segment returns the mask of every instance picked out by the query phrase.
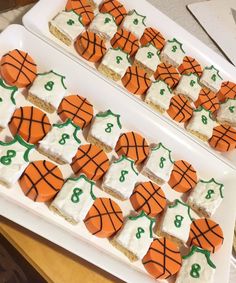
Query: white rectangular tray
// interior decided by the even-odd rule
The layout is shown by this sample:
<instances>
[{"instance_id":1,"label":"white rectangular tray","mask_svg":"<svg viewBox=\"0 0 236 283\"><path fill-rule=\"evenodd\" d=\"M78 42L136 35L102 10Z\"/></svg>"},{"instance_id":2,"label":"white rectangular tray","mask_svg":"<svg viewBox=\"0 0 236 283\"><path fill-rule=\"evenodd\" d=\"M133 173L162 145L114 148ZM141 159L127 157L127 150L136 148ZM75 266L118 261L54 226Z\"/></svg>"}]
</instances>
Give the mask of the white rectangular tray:
<instances>
[{"instance_id":1,"label":"white rectangular tray","mask_svg":"<svg viewBox=\"0 0 236 283\"><path fill-rule=\"evenodd\" d=\"M136 101L131 100L128 96L124 96L122 92L89 71L29 32L23 26L12 25L0 34L0 57L5 53L15 48L21 49L30 53L37 63L41 72L53 69L67 77L68 93L78 93L87 98L95 105L96 109L102 110L111 109L115 112L120 114L127 129L137 131L144 135L150 142L162 142L173 151L174 160L184 159L192 163L201 178L209 178L214 177L225 185L225 199L213 218L221 225L224 232L225 239L223 247L212 258L217 267L215 278L216 283L228 282L233 235L236 208L235 204L236 194L235 186L236 180L235 170L204 149L197 143L183 135L174 127L145 108ZM127 258L109 244L107 240L96 238L87 231L83 223L75 226L70 224L60 217L51 212L44 203L36 203L24 196L17 183L14 188L8 189L0 185L0 214L12 220L81 257L82 257L127 282L156 282L146 274L141 263L131 264ZM22 94L16 96L18 105L26 105L31 104L25 100ZM175 198L177 194L166 186L164 189L169 199ZM115 200L122 208L127 216L129 208L128 203ZM68 165L60 166L65 178L68 174ZM95 196L107 195L99 189L95 187ZM39 159L46 159L37 152L32 158ZM56 121L56 114L50 115L51 123ZM0 139L9 134L6 130L0 135Z\"/></svg>"},{"instance_id":2,"label":"white rectangular tray","mask_svg":"<svg viewBox=\"0 0 236 283\"><path fill-rule=\"evenodd\" d=\"M139 98L129 93L122 87L118 84L106 78L97 71L92 63L89 63L77 54L74 48L68 47L50 33L48 27L48 22L61 11L65 8L66 0L56 0L52 1L44 0L40 0L23 18L23 22L26 28L52 45L56 48L61 51L81 65L88 69L108 83L121 90L124 95L128 96L137 101L156 115L156 116L173 125L180 131L193 140L225 162L226 162L236 169L236 149L228 153L221 153L214 150L205 141L205 143L186 131L184 127L173 121L165 113L165 116L158 113L153 110ZM236 82L236 68L227 61L196 38L173 21L145 0L120 0L128 10L135 9L141 14L147 16L147 26L151 26L155 27L163 34L166 39L176 38L183 43L186 54L194 57L204 66L214 65L219 70L224 80L228 80Z\"/></svg>"}]
</instances>

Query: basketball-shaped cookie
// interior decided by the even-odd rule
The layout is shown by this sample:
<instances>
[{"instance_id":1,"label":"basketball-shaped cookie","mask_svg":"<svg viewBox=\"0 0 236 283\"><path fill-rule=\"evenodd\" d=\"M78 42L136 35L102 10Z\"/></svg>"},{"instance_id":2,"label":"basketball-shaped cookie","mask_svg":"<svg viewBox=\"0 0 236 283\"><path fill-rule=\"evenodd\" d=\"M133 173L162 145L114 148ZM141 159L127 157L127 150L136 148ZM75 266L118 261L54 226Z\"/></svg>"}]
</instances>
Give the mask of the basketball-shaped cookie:
<instances>
[{"instance_id":1,"label":"basketball-shaped cookie","mask_svg":"<svg viewBox=\"0 0 236 283\"><path fill-rule=\"evenodd\" d=\"M216 150L222 152L227 152L232 150L236 148L236 131L233 127L226 125L219 125L213 129L213 134L209 141L210 146Z\"/></svg>"},{"instance_id":2,"label":"basketball-shaped cookie","mask_svg":"<svg viewBox=\"0 0 236 283\"><path fill-rule=\"evenodd\" d=\"M17 134L21 136L24 140L30 143L35 144L39 142L50 130L51 129L51 125L46 113L35 107L31 106L24 106L26 107L21 107L15 110L12 117L10 122L9 123L9 128L13 136L17 135Z\"/></svg>"},{"instance_id":3,"label":"basketball-shaped cookie","mask_svg":"<svg viewBox=\"0 0 236 283\"><path fill-rule=\"evenodd\" d=\"M196 59L193 58L189 56L185 56L182 63L178 68L178 70L180 73L181 74L189 74L193 73L200 77L202 76L203 71L201 66Z\"/></svg>"},{"instance_id":4,"label":"basketball-shaped cookie","mask_svg":"<svg viewBox=\"0 0 236 283\"><path fill-rule=\"evenodd\" d=\"M140 41L143 47L150 43L154 45L157 49L161 50L164 47L165 43L165 39L161 33L157 30L155 28L149 27L147 28L146 28L140 40Z\"/></svg>"},{"instance_id":5,"label":"basketball-shaped cookie","mask_svg":"<svg viewBox=\"0 0 236 283\"><path fill-rule=\"evenodd\" d=\"M121 209L117 203L112 200L108 198L97 198L87 214L84 220L84 222L89 232L94 235L101 238L108 238L112 236L119 231L123 224L123 214Z\"/></svg>"},{"instance_id":6,"label":"basketball-shaped cookie","mask_svg":"<svg viewBox=\"0 0 236 283\"><path fill-rule=\"evenodd\" d=\"M167 111L168 115L175 121L179 123L183 123L187 121L192 117L193 113L193 109L190 102L189 101L184 95L176 95L171 98L169 109Z\"/></svg>"},{"instance_id":7,"label":"basketball-shaped cookie","mask_svg":"<svg viewBox=\"0 0 236 283\"><path fill-rule=\"evenodd\" d=\"M2 58L0 64L1 75L7 84L21 88L26 87L33 83L37 75L37 66L31 56L27 53L23 51L16 49L5 54Z\"/></svg>"},{"instance_id":8,"label":"basketball-shaped cookie","mask_svg":"<svg viewBox=\"0 0 236 283\"><path fill-rule=\"evenodd\" d=\"M93 10L91 6L88 2L87 0L68 0L65 9L67 11L73 11L79 15L81 16L81 21L85 26L90 24L94 18L94 14Z\"/></svg>"},{"instance_id":9,"label":"basketball-shaped cookie","mask_svg":"<svg viewBox=\"0 0 236 283\"><path fill-rule=\"evenodd\" d=\"M99 11L102 13L107 13L111 14L114 18L117 25L120 25L124 18L127 14L127 12L125 8L119 1L113 0L106 0L102 2L99 8Z\"/></svg>"},{"instance_id":10,"label":"basketball-shaped cookie","mask_svg":"<svg viewBox=\"0 0 236 283\"><path fill-rule=\"evenodd\" d=\"M75 43L75 47L77 52L85 59L91 62L97 62L105 55L106 51L106 47L103 39L98 35L90 31L85 31L79 35Z\"/></svg>"},{"instance_id":11,"label":"basketball-shaped cookie","mask_svg":"<svg viewBox=\"0 0 236 283\"><path fill-rule=\"evenodd\" d=\"M125 52L132 56L133 55L138 51L139 47L139 42L136 36L132 33L131 32L124 29L119 29L111 40L110 42L113 48L119 48L123 50Z\"/></svg>"},{"instance_id":12,"label":"basketball-shaped cookie","mask_svg":"<svg viewBox=\"0 0 236 283\"><path fill-rule=\"evenodd\" d=\"M77 95L75 95L65 96L61 103L59 107L57 112L61 119L64 123L67 119L71 119L75 125L79 126L83 129L89 125L92 120L94 112L93 105L85 98L81 96Z\"/></svg>"},{"instance_id":13,"label":"basketball-shaped cookie","mask_svg":"<svg viewBox=\"0 0 236 283\"><path fill-rule=\"evenodd\" d=\"M211 111L211 113L213 113L219 109L220 107L219 101L215 93L210 90L207 88L202 88L199 94L198 98L194 103L196 107L197 108L201 106L205 108L207 110Z\"/></svg>"},{"instance_id":14,"label":"basketball-shaped cookie","mask_svg":"<svg viewBox=\"0 0 236 283\"><path fill-rule=\"evenodd\" d=\"M109 160L107 156L104 151L97 146L95 145L90 144L86 144L80 146L74 158L73 158L71 166L73 170L76 175L82 173L86 175L89 179L96 181L102 177L107 171L109 168Z\"/></svg>"},{"instance_id":15,"label":"basketball-shaped cookie","mask_svg":"<svg viewBox=\"0 0 236 283\"><path fill-rule=\"evenodd\" d=\"M176 274L180 269L182 265L182 258L179 249L177 245L166 238L156 238L151 244L148 251L144 257L143 256L142 262L147 272L156 279L167 279L172 276Z\"/></svg>"},{"instance_id":16,"label":"basketball-shaped cookie","mask_svg":"<svg viewBox=\"0 0 236 283\"><path fill-rule=\"evenodd\" d=\"M224 239L223 232L219 224L210 219L204 218L200 219L198 219L192 222L190 229L190 233L189 240L190 246L194 245L203 249L209 251L213 253L218 250L222 246Z\"/></svg>"},{"instance_id":17,"label":"basketball-shaped cookie","mask_svg":"<svg viewBox=\"0 0 236 283\"><path fill-rule=\"evenodd\" d=\"M155 79L158 80L162 80L167 84L168 84L170 88L174 88L179 82L180 78L180 75L177 69L172 66L172 65L164 63L160 63L162 64L159 64L155 73L154 74Z\"/></svg>"},{"instance_id":18,"label":"basketball-shaped cookie","mask_svg":"<svg viewBox=\"0 0 236 283\"><path fill-rule=\"evenodd\" d=\"M115 148L116 151L119 156L124 155L130 158L135 161L136 165L144 161L147 157L150 151L150 149L146 139L139 134L134 132L126 132L128 133L124 133L120 136Z\"/></svg>"},{"instance_id":19,"label":"basketball-shaped cookie","mask_svg":"<svg viewBox=\"0 0 236 283\"><path fill-rule=\"evenodd\" d=\"M227 99L236 99L236 84L232 82L228 81L227 82L223 82L219 91L217 94L217 96L220 102L224 102Z\"/></svg>"},{"instance_id":20,"label":"basketball-shaped cookie","mask_svg":"<svg viewBox=\"0 0 236 283\"><path fill-rule=\"evenodd\" d=\"M142 69L135 66L131 66L130 68L129 66L125 74L122 79L121 78L124 87L130 92L137 95L141 95L146 93L148 89L151 85L151 81L149 78L147 73Z\"/></svg>"},{"instance_id":21,"label":"basketball-shaped cookie","mask_svg":"<svg viewBox=\"0 0 236 283\"><path fill-rule=\"evenodd\" d=\"M51 200L58 192L62 187L64 183L63 175L57 165L45 160L41 160L39 161L35 161L29 164L22 175L19 181L19 184L24 194L28 197L34 201L39 202L46 202Z\"/></svg>"},{"instance_id":22,"label":"basketball-shaped cookie","mask_svg":"<svg viewBox=\"0 0 236 283\"><path fill-rule=\"evenodd\" d=\"M178 192L184 193L187 192L195 187L197 183L197 174L193 166L186 161L182 160L177 160L179 161L175 161L173 169L169 180L168 183L171 187L173 189Z\"/></svg>"},{"instance_id":23,"label":"basketball-shaped cookie","mask_svg":"<svg viewBox=\"0 0 236 283\"><path fill-rule=\"evenodd\" d=\"M154 217L160 213L165 209L166 205L166 198L164 193L162 189L157 185L150 181L148 182L142 182L137 185L136 186L130 198L130 201L134 209L138 212L144 211L148 216Z\"/></svg>"}]
</instances>

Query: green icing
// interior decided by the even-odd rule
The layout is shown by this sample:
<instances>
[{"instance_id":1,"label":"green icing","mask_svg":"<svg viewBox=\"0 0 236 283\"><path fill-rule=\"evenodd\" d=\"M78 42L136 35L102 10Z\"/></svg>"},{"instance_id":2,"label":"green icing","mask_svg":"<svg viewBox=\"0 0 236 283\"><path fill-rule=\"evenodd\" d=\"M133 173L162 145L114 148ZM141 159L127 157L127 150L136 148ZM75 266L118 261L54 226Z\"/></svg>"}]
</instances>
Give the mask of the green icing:
<instances>
[{"instance_id":1,"label":"green icing","mask_svg":"<svg viewBox=\"0 0 236 283\"><path fill-rule=\"evenodd\" d=\"M134 163L135 165L135 162L131 159L127 158L125 155L122 155L118 160L113 163L115 164L119 163L125 160L130 162L131 168L136 175L138 176L139 173L136 171Z\"/></svg>"},{"instance_id":2,"label":"green icing","mask_svg":"<svg viewBox=\"0 0 236 283\"><path fill-rule=\"evenodd\" d=\"M125 177L129 172L126 170L122 170L121 173L119 180L120 182L124 182L125 181Z\"/></svg>"},{"instance_id":3,"label":"green icing","mask_svg":"<svg viewBox=\"0 0 236 283\"><path fill-rule=\"evenodd\" d=\"M216 71L216 75L222 80L224 79L220 76L219 71L220 70L216 69L213 65L210 67L205 67L205 70L215 70ZM215 79L214 81L216 81L216 76Z\"/></svg>"},{"instance_id":4,"label":"green icing","mask_svg":"<svg viewBox=\"0 0 236 283\"><path fill-rule=\"evenodd\" d=\"M72 125L75 129L73 135L74 138L78 144L81 144L81 140L77 137L78 132L81 130L79 126L75 125L71 120L72 119L66 119L68 120L64 123L58 124L53 124L53 127L62 128L69 126L67 125ZM64 134L68 136L63 136L62 134L62 139L58 142L62 145L64 145L66 143L66 139L70 138L68 134Z\"/></svg>"},{"instance_id":5,"label":"green icing","mask_svg":"<svg viewBox=\"0 0 236 283\"><path fill-rule=\"evenodd\" d=\"M176 199L173 204L171 204L167 207L171 209L172 208L174 208L178 206L179 205L181 205L187 207L188 211L187 209L188 215L191 221L193 221L193 219L190 212L191 210L191 209L187 204L182 202L178 199Z\"/></svg>"},{"instance_id":6,"label":"green icing","mask_svg":"<svg viewBox=\"0 0 236 283\"><path fill-rule=\"evenodd\" d=\"M105 132L110 133L112 132L112 128L115 126L111 123L107 123L107 129L106 127Z\"/></svg>"},{"instance_id":7,"label":"green icing","mask_svg":"<svg viewBox=\"0 0 236 283\"><path fill-rule=\"evenodd\" d=\"M0 162L4 165L10 165L12 162L12 160L15 156L16 158L16 151L14 150L7 150L7 155L3 156L0 158Z\"/></svg>"},{"instance_id":8,"label":"green icing","mask_svg":"<svg viewBox=\"0 0 236 283\"><path fill-rule=\"evenodd\" d=\"M114 114L110 109L102 113L99 113L95 116L99 118L104 118L110 116L114 116L117 120L117 124L120 129L122 129L122 126L120 120L120 115L116 114Z\"/></svg>"},{"instance_id":9,"label":"green icing","mask_svg":"<svg viewBox=\"0 0 236 283\"><path fill-rule=\"evenodd\" d=\"M196 263L191 266L191 269L190 273L191 277L195 278L199 278L200 277L200 273L199 273L201 269L201 266L198 264Z\"/></svg>"},{"instance_id":10,"label":"green icing","mask_svg":"<svg viewBox=\"0 0 236 283\"><path fill-rule=\"evenodd\" d=\"M128 15L130 15L130 16L134 14L136 14L137 17L141 17L141 22L142 22L144 26L146 26L145 22L146 16L144 16L140 14L134 9L134 10L129 13ZM138 22L134 23L136 25L140 22L136 23ZM137 20L139 19L134 19Z\"/></svg>"},{"instance_id":11,"label":"green icing","mask_svg":"<svg viewBox=\"0 0 236 283\"><path fill-rule=\"evenodd\" d=\"M66 77L55 72L56 71L50 70L52 71L41 73L39 73L38 76L44 76L49 74L52 73L55 75L60 77L61 78L61 82L64 89L68 89L67 88L64 83L64 81Z\"/></svg>"},{"instance_id":12,"label":"green icing","mask_svg":"<svg viewBox=\"0 0 236 283\"><path fill-rule=\"evenodd\" d=\"M219 186L219 190L221 198L223 199L224 198L223 194L224 186L223 184L218 182L213 178L211 178L211 179L207 181L201 180L199 182L207 184L209 183L213 183L212 182L218 185Z\"/></svg>"},{"instance_id":13,"label":"green icing","mask_svg":"<svg viewBox=\"0 0 236 283\"><path fill-rule=\"evenodd\" d=\"M132 64L132 62L131 62L129 54L125 52L120 48L119 47L117 48L111 48L107 51L109 52L109 50L119 51L124 54L126 58L128 63ZM121 56L118 56L115 58L119 57ZM117 63L119 62L116 63L118 64L121 62ZM122 59L123 61L123 58Z\"/></svg>"},{"instance_id":14,"label":"green icing","mask_svg":"<svg viewBox=\"0 0 236 283\"><path fill-rule=\"evenodd\" d=\"M185 54L185 52L183 48L183 44L179 42L176 38L171 39L173 40L168 40L168 44L169 43L177 44L182 52ZM176 52L177 48L177 46L174 45L173 48L175 46L176 47L175 50L176 51L171 50L174 52Z\"/></svg>"},{"instance_id":15,"label":"green icing","mask_svg":"<svg viewBox=\"0 0 236 283\"><path fill-rule=\"evenodd\" d=\"M171 150L170 150L161 143L160 142L157 146L151 149L153 151L157 151L162 148L166 150L167 151L168 151L169 160L173 165L174 161L172 159L171 154ZM164 167L164 163L162 162L167 161L162 159L164 157L161 157L160 160L160 165L159 163L160 168L163 168ZM160 166L163 164L163 167Z\"/></svg>"},{"instance_id":16,"label":"green icing","mask_svg":"<svg viewBox=\"0 0 236 283\"><path fill-rule=\"evenodd\" d=\"M74 203L79 203L80 201L80 195L84 194L83 193L83 190L81 188L77 188L77 187L73 189L73 193L71 197L71 201Z\"/></svg>"},{"instance_id":17,"label":"green icing","mask_svg":"<svg viewBox=\"0 0 236 283\"><path fill-rule=\"evenodd\" d=\"M17 87L13 86L7 86L1 78L0 80L0 86L3 88L11 91L11 95L10 95L12 103L15 105L16 105L15 99L14 96L18 89Z\"/></svg>"},{"instance_id":18,"label":"green icing","mask_svg":"<svg viewBox=\"0 0 236 283\"><path fill-rule=\"evenodd\" d=\"M207 116L203 114L202 116L206 116L204 117L208 118L213 121L214 121L212 117L212 115L211 111L206 109L202 106L199 107L193 111L195 112L199 112L203 111L208 112L208 117L206 117Z\"/></svg>"}]
</instances>

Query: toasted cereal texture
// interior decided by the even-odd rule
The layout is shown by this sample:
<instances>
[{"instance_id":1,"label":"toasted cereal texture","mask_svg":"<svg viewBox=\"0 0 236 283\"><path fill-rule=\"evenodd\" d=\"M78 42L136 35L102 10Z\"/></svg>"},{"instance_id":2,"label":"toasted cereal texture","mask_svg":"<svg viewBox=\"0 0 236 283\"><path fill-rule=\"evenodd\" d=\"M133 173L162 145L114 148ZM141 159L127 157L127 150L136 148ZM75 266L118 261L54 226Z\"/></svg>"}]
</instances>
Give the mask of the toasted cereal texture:
<instances>
[{"instance_id":1,"label":"toasted cereal texture","mask_svg":"<svg viewBox=\"0 0 236 283\"><path fill-rule=\"evenodd\" d=\"M87 140L88 142L97 146L102 149L107 153L110 153L112 150L113 149L109 146L103 143L94 137L90 134L89 134L87 138Z\"/></svg>"},{"instance_id":2,"label":"toasted cereal texture","mask_svg":"<svg viewBox=\"0 0 236 283\"><path fill-rule=\"evenodd\" d=\"M71 46L72 45L72 41L63 33L53 25L52 26L51 22L49 22L49 29L52 34L57 38L68 46Z\"/></svg>"},{"instance_id":3,"label":"toasted cereal texture","mask_svg":"<svg viewBox=\"0 0 236 283\"><path fill-rule=\"evenodd\" d=\"M29 92L28 97L27 95L27 100L29 101L36 106L45 111L48 113L52 113L51 114L55 112L57 110L49 103L48 103L41 99L35 96Z\"/></svg>"},{"instance_id":4,"label":"toasted cereal texture","mask_svg":"<svg viewBox=\"0 0 236 283\"><path fill-rule=\"evenodd\" d=\"M144 70L147 75L148 78L152 77L152 76L154 73L152 70L139 61L135 59L133 65L134 66L135 66L139 68Z\"/></svg>"},{"instance_id":5,"label":"toasted cereal texture","mask_svg":"<svg viewBox=\"0 0 236 283\"><path fill-rule=\"evenodd\" d=\"M133 262L134 262L138 260L137 256L127 249L118 243L115 238L114 238L110 240L110 242L112 245L126 256L127 256L130 261Z\"/></svg>"},{"instance_id":6,"label":"toasted cereal texture","mask_svg":"<svg viewBox=\"0 0 236 283\"><path fill-rule=\"evenodd\" d=\"M110 68L106 66L101 63L98 68L98 71L104 75L108 78L113 79L111 80L117 81L121 80L121 76L114 71L110 69Z\"/></svg>"}]
</instances>

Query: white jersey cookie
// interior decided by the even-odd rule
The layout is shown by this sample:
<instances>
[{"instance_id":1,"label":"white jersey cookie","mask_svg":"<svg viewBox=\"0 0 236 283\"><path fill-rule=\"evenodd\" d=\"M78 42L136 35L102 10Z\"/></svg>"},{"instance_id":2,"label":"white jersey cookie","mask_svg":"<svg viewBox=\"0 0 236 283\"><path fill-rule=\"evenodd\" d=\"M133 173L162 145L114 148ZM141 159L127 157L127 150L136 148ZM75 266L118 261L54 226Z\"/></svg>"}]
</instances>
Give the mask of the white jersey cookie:
<instances>
[{"instance_id":1,"label":"white jersey cookie","mask_svg":"<svg viewBox=\"0 0 236 283\"><path fill-rule=\"evenodd\" d=\"M185 56L185 52L183 49L183 44L174 38L171 40L167 41L161 53L161 60L165 63L173 65L175 67L177 67L182 63Z\"/></svg>"},{"instance_id":2,"label":"white jersey cookie","mask_svg":"<svg viewBox=\"0 0 236 283\"><path fill-rule=\"evenodd\" d=\"M221 84L223 80L221 76L219 74L219 70L217 70L213 65L210 67L206 67L203 72L202 76L200 80L200 83L208 88L214 92L218 92L220 90Z\"/></svg>"},{"instance_id":3,"label":"white jersey cookie","mask_svg":"<svg viewBox=\"0 0 236 283\"><path fill-rule=\"evenodd\" d=\"M73 158L76 154L77 150L81 143L80 137L79 137L82 133L79 126L76 126L69 118L65 123L61 124L54 124L51 130L44 138L44 139L39 142L39 151L46 155L50 158L57 162L62 163L71 163Z\"/></svg>"},{"instance_id":4,"label":"white jersey cookie","mask_svg":"<svg viewBox=\"0 0 236 283\"><path fill-rule=\"evenodd\" d=\"M15 184L18 180L27 166L29 162L29 154L33 151L34 147L34 145L26 143L21 137L17 135L12 141L6 143L1 141L0 142L0 182L4 183L5 185L9 187Z\"/></svg>"},{"instance_id":5,"label":"white jersey cookie","mask_svg":"<svg viewBox=\"0 0 236 283\"><path fill-rule=\"evenodd\" d=\"M146 27L145 21L146 17L137 13L136 10L133 10L125 17L122 23L122 27L128 31L132 32L137 38L141 38L141 37L143 34Z\"/></svg>"},{"instance_id":6,"label":"white jersey cookie","mask_svg":"<svg viewBox=\"0 0 236 283\"><path fill-rule=\"evenodd\" d=\"M103 190L118 198L123 200L128 199L131 195L133 191L135 185L137 181L138 173L135 167L134 162L134 161L124 156L121 156L118 160L112 163L109 169L104 178L104 180L102 186Z\"/></svg>"},{"instance_id":7,"label":"white jersey cookie","mask_svg":"<svg viewBox=\"0 0 236 283\"><path fill-rule=\"evenodd\" d=\"M224 103L220 104L220 108L217 113L217 118L218 122L224 124L226 123L234 127L236 126L236 99L227 99Z\"/></svg>"},{"instance_id":8,"label":"white jersey cookie","mask_svg":"<svg viewBox=\"0 0 236 283\"><path fill-rule=\"evenodd\" d=\"M6 128L10 120L12 115L15 110L16 106L15 98L14 97L18 89L17 88L13 86L9 86L5 84L5 83L1 78L0 80L0 128Z\"/></svg>"},{"instance_id":9,"label":"white jersey cookie","mask_svg":"<svg viewBox=\"0 0 236 283\"><path fill-rule=\"evenodd\" d=\"M81 175L77 178L68 178L62 188L53 201L51 205L51 209L63 216L67 220L72 223L75 224L81 221L83 221L93 203L95 199L93 192L93 187L95 183L87 178L85 175Z\"/></svg>"}]
</instances>

